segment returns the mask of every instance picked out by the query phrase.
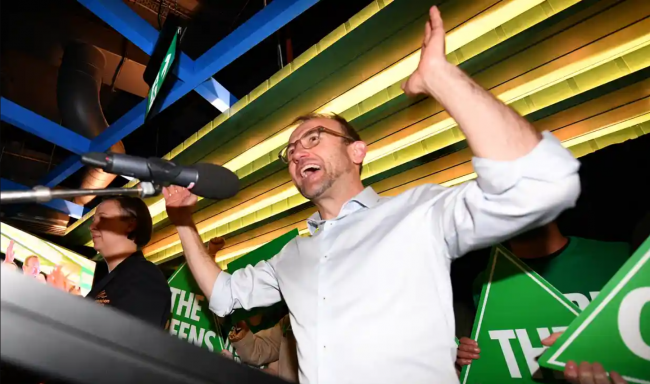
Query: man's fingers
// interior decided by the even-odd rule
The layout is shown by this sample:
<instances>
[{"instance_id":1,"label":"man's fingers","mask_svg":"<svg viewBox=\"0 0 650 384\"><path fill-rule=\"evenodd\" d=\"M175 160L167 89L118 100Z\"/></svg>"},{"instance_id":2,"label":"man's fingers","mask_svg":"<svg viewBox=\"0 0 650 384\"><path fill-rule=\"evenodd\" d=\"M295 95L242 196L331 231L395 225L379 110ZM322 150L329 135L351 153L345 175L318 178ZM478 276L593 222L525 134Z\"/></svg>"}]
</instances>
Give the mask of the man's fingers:
<instances>
[{"instance_id":1,"label":"man's fingers","mask_svg":"<svg viewBox=\"0 0 650 384\"><path fill-rule=\"evenodd\" d=\"M586 362L582 362L578 367L578 371L579 379L580 384L595 384L593 367L590 363Z\"/></svg>"},{"instance_id":2,"label":"man's fingers","mask_svg":"<svg viewBox=\"0 0 650 384\"><path fill-rule=\"evenodd\" d=\"M171 194L170 189L169 191L169 187L163 187L163 195L165 199L166 199L170 198Z\"/></svg>"},{"instance_id":3,"label":"man's fingers","mask_svg":"<svg viewBox=\"0 0 650 384\"><path fill-rule=\"evenodd\" d=\"M579 384L578 368L575 362L570 361L566 364L565 368L564 373L565 380L573 384Z\"/></svg>"},{"instance_id":4,"label":"man's fingers","mask_svg":"<svg viewBox=\"0 0 650 384\"><path fill-rule=\"evenodd\" d=\"M606 372L600 363L593 363L592 366L594 382L597 384L610 384L609 378Z\"/></svg>"},{"instance_id":5,"label":"man's fingers","mask_svg":"<svg viewBox=\"0 0 650 384\"><path fill-rule=\"evenodd\" d=\"M615 371L611 371L610 373L610 377L614 384L628 384L626 380L616 372Z\"/></svg>"},{"instance_id":6,"label":"man's fingers","mask_svg":"<svg viewBox=\"0 0 650 384\"><path fill-rule=\"evenodd\" d=\"M480 353L480 349L476 346L472 345L464 344L461 343L458 347L458 350L472 353L476 354Z\"/></svg>"},{"instance_id":7,"label":"man's fingers","mask_svg":"<svg viewBox=\"0 0 650 384\"><path fill-rule=\"evenodd\" d=\"M463 366L469 365L471 364L473 360L469 359L457 359L456 363L458 364L456 365Z\"/></svg>"},{"instance_id":8,"label":"man's fingers","mask_svg":"<svg viewBox=\"0 0 650 384\"><path fill-rule=\"evenodd\" d=\"M431 23L432 22L428 21L427 22L425 25L425 32L423 42L423 48L427 48L426 47L428 44L431 37L432 32L431 28Z\"/></svg>"},{"instance_id":9,"label":"man's fingers","mask_svg":"<svg viewBox=\"0 0 650 384\"><path fill-rule=\"evenodd\" d=\"M541 343L545 346L549 346L553 345L562 334L562 332L556 332L547 338L541 341Z\"/></svg>"},{"instance_id":10,"label":"man's fingers","mask_svg":"<svg viewBox=\"0 0 650 384\"><path fill-rule=\"evenodd\" d=\"M480 355L472 352L462 351L458 351L457 354L457 359L472 360L476 360L480 358Z\"/></svg>"},{"instance_id":11,"label":"man's fingers","mask_svg":"<svg viewBox=\"0 0 650 384\"><path fill-rule=\"evenodd\" d=\"M439 32L441 31L444 35L444 28L442 18L440 14L439 9L435 6L431 7L431 8L429 12L431 27L431 31L435 33Z\"/></svg>"},{"instance_id":12,"label":"man's fingers","mask_svg":"<svg viewBox=\"0 0 650 384\"><path fill-rule=\"evenodd\" d=\"M469 345L478 346L478 343L474 340L467 337L461 337L463 338L459 339L460 344Z\"/></svg>"}]
</instances>

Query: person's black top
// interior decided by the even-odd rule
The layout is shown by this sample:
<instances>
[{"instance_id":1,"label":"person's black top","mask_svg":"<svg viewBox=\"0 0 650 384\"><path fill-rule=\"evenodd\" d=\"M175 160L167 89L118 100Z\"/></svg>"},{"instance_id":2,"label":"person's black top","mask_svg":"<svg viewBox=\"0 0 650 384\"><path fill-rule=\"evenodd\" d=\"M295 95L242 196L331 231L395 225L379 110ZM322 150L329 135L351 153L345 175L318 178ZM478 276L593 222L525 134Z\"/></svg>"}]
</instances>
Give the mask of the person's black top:
<instances>
[{"instance_id":1,"label":"person's black top","mask_svg":"<svg viewBox=\"0 0 650 384\"><path fill-rule=\"evenodd\" d=\"M139 318L157 327L164 328L171 312L171 292L168 284L163 274L156 265L145 259L142 252L138 251L124 260L112 271L96 284L86 297L93 300L99 304L112 307Z\"/></svg>"}]
</instances>

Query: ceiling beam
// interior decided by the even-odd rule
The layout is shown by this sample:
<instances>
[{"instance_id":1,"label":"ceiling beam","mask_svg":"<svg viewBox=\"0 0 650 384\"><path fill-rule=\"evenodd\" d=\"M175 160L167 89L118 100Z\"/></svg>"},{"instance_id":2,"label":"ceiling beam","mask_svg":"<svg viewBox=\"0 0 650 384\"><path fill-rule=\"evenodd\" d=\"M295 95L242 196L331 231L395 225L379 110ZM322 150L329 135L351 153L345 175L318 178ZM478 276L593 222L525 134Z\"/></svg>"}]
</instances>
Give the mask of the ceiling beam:
<instances>
[{"instance_id":1,"label":"ceiling beam","mask_svg":"<svg viewBox=\"0 0 650 384\"><path fill-rule=\"evenodd\" d=\"M100 0L77 0L84 6L137 46L148 55L151 56L154 50L159 34L157 30L122 1ZM222 112L229 108L236 101L226 89L219 84L221 90L218 94L208 92L213 88L211 82L211 74L206 86L199 84L197 90L206 88L205 92L197 92L202 95L207 94L206 98L212 105L219 106L219 110ZM179 57L178 76L181 80L186 81L192 78L194 72L195 62L182 52ZM215 97L224 97L218 101L215 101Z\"/></svg>"},{"instance_id":2,"label":"ceiling beam","mask_svg":"<svg viewBox=\"0 0 650 384\"><path fill-rule=\"evenodd\" d=\"M195 67L200 69L189 79L177 81L168 95L164 98L161 111L178 100L183 96L198 87L213 75L292 20L317 2L319 0L275 0L217 44L197 60ZM93 140L90 147L92 151L104 151L117 142L121 140L144 123L146 100L143 100L130 111L119 119ZM43 184L52 187L59 183L82 167L78 155L69 158L60 165L43 180ZM96 0L80 0L89 3L96 3L100 6L107 6L111 10L112 2ZM147 35L135 34L134 38L142 40ZM210 81L210 93L213 86ZM233 102L231 99L223 102ZM117 23L122 26L123 22Z\"/></svg>"},{"instance_id":3,"label":"ceiling beam","mask_svg":"<svg viewBox=\"0 0 650 384\"><path fill-rule=\"evenodd\" d=\"M89 151L90 145L90 140L25 108L9 100L2 97L0 103L0 110L1 120L23 130L35 135L76 154L81 154Z\"/></svg>"}]
</instances>

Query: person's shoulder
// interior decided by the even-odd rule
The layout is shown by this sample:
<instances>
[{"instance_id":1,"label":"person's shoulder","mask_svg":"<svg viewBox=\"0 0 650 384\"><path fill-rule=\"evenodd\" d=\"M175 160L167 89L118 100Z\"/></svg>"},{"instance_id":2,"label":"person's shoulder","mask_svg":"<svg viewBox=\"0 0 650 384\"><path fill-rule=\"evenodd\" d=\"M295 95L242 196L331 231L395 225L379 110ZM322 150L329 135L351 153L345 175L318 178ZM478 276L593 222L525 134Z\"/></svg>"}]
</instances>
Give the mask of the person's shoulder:
<instances>
[{"instance_id":1,"label":"person's shoulder","mask_svg":"<svg viewBox=\"0 0 650 384\"><path fill-rule=\"evenodd\" d=\"M146 286L152 289L156 289L157 288L164 291L169 291L169 285L163 273L157 265L143 257L134 260L134 262L125 275L125 278L135 281L139 286Z\"/></svg>"}]
</instances>

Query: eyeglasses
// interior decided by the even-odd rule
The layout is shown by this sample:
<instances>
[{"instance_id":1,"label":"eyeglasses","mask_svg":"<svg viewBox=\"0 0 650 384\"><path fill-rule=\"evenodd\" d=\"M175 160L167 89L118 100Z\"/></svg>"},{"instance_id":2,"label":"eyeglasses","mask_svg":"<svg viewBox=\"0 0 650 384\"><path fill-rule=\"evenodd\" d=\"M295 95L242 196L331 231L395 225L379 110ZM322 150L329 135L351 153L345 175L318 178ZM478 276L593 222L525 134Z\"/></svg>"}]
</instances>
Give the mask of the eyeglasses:
<instances>
[{"instance_id":1,"label":"eyeglasses","mask_svg":"<svg viewBox=\"0 0 650 384\"><path fill-rule=\"evenodd\" d=\"M312 149L320 143L320 137L323 132L334 136L342 138L349 142L354 142L354 139L346 135L324 127L318 126L306 132L297 140L289 144L280 151L278 155L279 159L286 164L289 163L297 145L298 141L304 149Z\"/></svg>"}]
</instances>

